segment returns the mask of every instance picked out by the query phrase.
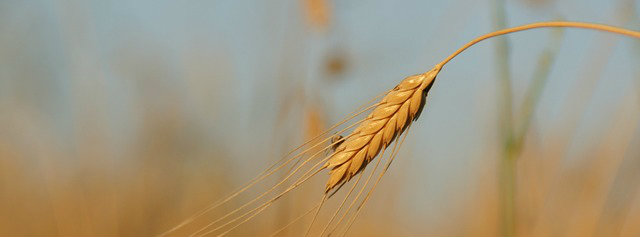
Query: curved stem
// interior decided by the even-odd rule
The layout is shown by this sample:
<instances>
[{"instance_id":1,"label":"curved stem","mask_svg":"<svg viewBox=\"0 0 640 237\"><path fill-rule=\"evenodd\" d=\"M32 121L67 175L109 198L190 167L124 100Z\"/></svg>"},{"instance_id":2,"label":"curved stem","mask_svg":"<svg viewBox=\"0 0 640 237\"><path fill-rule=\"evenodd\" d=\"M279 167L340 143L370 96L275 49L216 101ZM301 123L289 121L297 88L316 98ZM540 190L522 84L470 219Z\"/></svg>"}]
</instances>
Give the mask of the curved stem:
<instances>
[{"instance_id":1,"label":"curved stem","mask_svg":"<svg viewBox=\"0 0 640 237\"><path fill-rule=\"evenodd\" d=\"M561 27L576 28L580 28L604 31L632 37L640 39L640 32L625 29L617 27L600 24L580 22L558 21L553 21L551 22L539 22L505 29L493 32L483 35L469 42L460 48L440 63L436 65L437 68L441 68L452 59L465 50L475 44L482 41L493 37L507 34L522 31L538 28Z\"/></svg>"}]
</instances>

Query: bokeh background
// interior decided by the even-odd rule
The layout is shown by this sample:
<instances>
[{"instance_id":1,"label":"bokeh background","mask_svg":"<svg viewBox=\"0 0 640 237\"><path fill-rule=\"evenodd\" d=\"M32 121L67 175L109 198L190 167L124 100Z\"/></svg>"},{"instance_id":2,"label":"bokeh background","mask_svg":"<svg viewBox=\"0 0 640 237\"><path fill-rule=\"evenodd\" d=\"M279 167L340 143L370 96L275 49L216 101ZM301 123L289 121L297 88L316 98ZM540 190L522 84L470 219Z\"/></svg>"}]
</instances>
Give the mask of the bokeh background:
<instances>
[{"instance_id":1,"label":"bokeh background","mask_svg":"<svg viewBox=\"0 0 640 237\"><path fill-rule=\"evenodd\" d=\"M397 84L404 76L424 72L472 38L502 27L548 20L566 20L596 22L640 30L638 0L520 0L388 1L376 0L194 1L4 0L0 2L0 236L151 236L165 231L246 182L291 149L337 122L364 102ZM539 29L482 42L451 61L439 75L421 118L414 124L403 148L350 233L356 236L545 236L638 236L640 226L640 40L575 28L560 30ZM321 197L326 176L324 172L291 198L281 200L272 210L232 234L266 235L291 220ZM300 231L288 230L284 235L299 235Z\"/></svg>"}]
</instances>

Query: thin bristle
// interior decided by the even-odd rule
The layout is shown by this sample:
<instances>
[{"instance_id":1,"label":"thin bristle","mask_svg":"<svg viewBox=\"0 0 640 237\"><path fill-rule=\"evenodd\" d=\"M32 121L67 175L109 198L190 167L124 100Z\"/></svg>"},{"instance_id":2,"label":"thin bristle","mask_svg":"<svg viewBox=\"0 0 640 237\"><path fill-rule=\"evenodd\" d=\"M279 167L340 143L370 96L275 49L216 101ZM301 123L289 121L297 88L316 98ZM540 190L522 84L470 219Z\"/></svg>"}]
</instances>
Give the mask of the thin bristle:
<instances>
[{"instance_id":1,"label":"thin bristle","mask_svg":"<svg viewBox=\"0 0 640 237\"><path fill-rule=\"evenodd\" d=\"M293 220L270 235L270 237L273 237L277 235L281 232L289 227L300 220L304 217L320 207L322 203L320 202L317 204L312 208L308 210L304 213L300 215Z\"/></svg>"},{"instance_id":2,"label":"thin bristle","mask_svg":"<svg viewBox=\"0 0 640 237\"><path fill-rule=\"evenodd\" d=\"M384 157L384 154L387 148L383 148L381 152L381 156L375 164L371 172L367 178L367 179L356 195L351 202L343 214L337 222L336 226L332 228L332 230L328 232L329 237L334 231L336 231L344 219L355 204L368 185L377 169L381 162Z\"/></svg>"},{"instance_id":3,"label":"thin bristle","mask_svg":"<svg viewBox=\"0 0 640 237\"><path fill-rule=\"evenodd\" d=\"M323 236L323 235L331 224L335 218L339 213L344 205L351 195L359 183L363 175L363 172L361 172L353 185L349 191L346 195L343 200L325 226L319 236Z\"/></svg>"},{"instance_id":4,"label":"thin bristle","mask_svg":"<svg viewBox=\"0 0 640 237\"><path fill-rule=\"evenodd\" d=\"M314 172L309 175L309 171L310 172L318 165L323 161L321 161L313 167L291 186L276 196L257 207L245 213L240 216L233 219L211 230L207 231L202 234L198 235L199 231L200 232L206 231L203 228L190 236L205 236L221 229L243 218L244 219L237 224L218 236L224 236L224 235L250 220L256 216L260 213L265 210L277 200L300 185L306 182L310 178L314 176L323 169L318 169ZM245 218L245 217L250 214L250 216Z\"/></svg>"},{"instance_id":5,"label":"thin bristle","mask_svg":"<svg viewBox=\"0 0 640 237\"><path fill-rule=\"evenodd\" d=\"M366 195L364 199L358 207L357 206L356 212L352 218L347 225L345 232L344 231L343 236L345 236L357 218L360 212L381 180L382 178L386 173L391 164L397 155L408 133L405 133L401 140L402 141L396 142L397 147L394 144L394 148L390 156L389 160L378 177L376 181L373 186Z\"/></svg>"},{"instance_id":6,"label":"thin bristle","mask_svg":"<svg viewBox=\"0 0 640 237\"><path fill-rule=\"evenodd\" d=\"M327 198L327 193L325 193L322 197L322 198L320 202L321 203L319 208L317 210L313 218L306 231L304 237L308 236L313 226L321 209L322 209L322 205L323 205Z\"/></svg>"},{"instance_id":7,"label":"thin bristle","mask_svg":"<svg viewBox=\"0 0 640 237\"><path fill-rule=\"evenodd\" d=\"M288 180L303 167L303 166L326 150L331 148L334 145L347 139L348 137L340 139L316 152L304 161L301 165L297 165L297 161L294 166L292 166L296 168L287 172L288 175L281 180L281 181L274 185L268 190L262 193L257 197L215 220L206 225L195 232L190 236L197 236L197 234L204 231L217 223L239 211L255 202L264 197L275 190L275 189L283 184ZM307 149L301 153L295 156L296 157L300 156L304 154L319 145L325 142L331 138L325 138L322 142L317 144L312 147ZM352 127L362 122L362 120L352 124L341 130L343 131ZM326 161L328 158L323 159L320 163ZM278 169L284 166L287 163L281 165ZM291 159L286 162L289 162L293 159ZM318 166L317 163L314 167Z\"/></svg>"},{"instance_id":8,"label":"thin bristle","mask_svg":"<svg viewBox=\"0 0 640 237\"><path fill-rule=\"evenodd\" d=\"M371 105L375 100L383 96L385 92L376 96L360 106L356 111L350 114L341 121L335 124L322 133L317 135L304 143L296 147L259 174L246 184L242 186L224 198L212 203L205 208L199 211L172 228L158 235L158 237L163 237L189 224L200 217L230 201L256 184L277 172L291 162L296 160L291 169L286 172L291 173L292 169L296 167L304 155L322 145L328 140L331 140L332 145L323 148L322 151L329 149L336 146L343 141L342 137L335 139L335 136L328 137L319 142L317 142L304 150L291 157L290 156L309 145L314 141L324 136L338 127L355 118L361 114L377 106L377 103ZM362 122L362 120L354 123L336 132L336 133L340 133Z\"/></svg>"}]
</instances>

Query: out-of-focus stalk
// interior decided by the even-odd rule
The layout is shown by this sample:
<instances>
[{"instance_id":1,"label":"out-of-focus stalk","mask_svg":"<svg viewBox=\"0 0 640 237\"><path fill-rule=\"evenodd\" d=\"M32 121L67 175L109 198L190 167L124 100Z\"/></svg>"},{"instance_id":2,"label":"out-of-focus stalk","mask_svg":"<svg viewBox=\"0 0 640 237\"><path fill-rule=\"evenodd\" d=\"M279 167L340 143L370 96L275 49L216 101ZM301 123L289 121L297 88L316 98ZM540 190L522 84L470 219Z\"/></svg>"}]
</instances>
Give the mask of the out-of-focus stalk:
<instances>
[{"instance_id":1,"label":"out-of-focus stalk","mask_svg":"<svg viewBox=\"0 0 640 237\"><path fill-rule=\"evenodd\" d=\"M498 105L499 116L498 119L499 138L501 147L500 156L499 176L500 204L500 231L502 236L514 236L515 232L515 180L516 176L515 171L515 154L512 149L513 126L512 109L512 93L509 62L509 47L507 37L500 37L495 40L495 59L499 92ZM494 30L506 29L505 0L494 0L492 10Z\"/></svg>"}]
</instances>

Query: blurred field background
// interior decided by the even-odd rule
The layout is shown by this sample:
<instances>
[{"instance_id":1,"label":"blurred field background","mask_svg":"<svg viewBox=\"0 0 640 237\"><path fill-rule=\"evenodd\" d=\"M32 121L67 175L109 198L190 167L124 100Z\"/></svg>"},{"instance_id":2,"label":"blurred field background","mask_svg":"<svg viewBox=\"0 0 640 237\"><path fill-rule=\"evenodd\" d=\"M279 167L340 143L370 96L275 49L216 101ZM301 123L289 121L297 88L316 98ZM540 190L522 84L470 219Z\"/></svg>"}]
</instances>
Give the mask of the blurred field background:
<instances>
[{"instance_id":1,"label":"blurred field background","mask_svg":"<svg viewBox=\"0 0 640 237\"><path fill-rule=\"evenodd\" d=\"M638 0L548 0L360 1L344 0L230 1L110 1L0 0L0 236L151 236L163 232L243 184L290 149L323 130L372 97L391 88L407 75L422 73L474 37L501 27L557 19L596 22L640 30ZM424 113L413 127L399 156L350 233L355 236L495 236L507 233L519 236L639 236L640 227L640 41L588 30L546 30L526 31L476 45L446 65L430 93ZM292 198L283 199L271 212L233 233L265 236L319 199L325 179L324 173ZM292 229L284 235L301 234Z\"/></svg>"}]
</instances>

